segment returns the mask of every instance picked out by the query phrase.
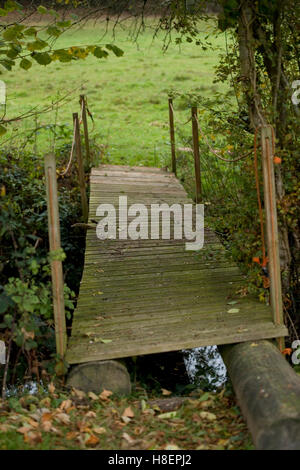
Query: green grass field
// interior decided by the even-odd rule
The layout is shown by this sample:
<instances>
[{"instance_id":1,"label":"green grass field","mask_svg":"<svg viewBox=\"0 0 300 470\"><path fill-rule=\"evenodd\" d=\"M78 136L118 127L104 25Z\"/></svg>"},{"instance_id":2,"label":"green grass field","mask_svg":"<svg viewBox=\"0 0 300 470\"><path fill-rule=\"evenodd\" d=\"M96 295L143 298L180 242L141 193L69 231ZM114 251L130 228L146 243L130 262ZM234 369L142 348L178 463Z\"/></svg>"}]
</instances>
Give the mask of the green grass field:
<instances>
[{"instance_id":1,"label":"green grass field","mask_svg":"<svg viewBox=\"0 0 300 470\"><path fill-rule=\"evenodd\" d=\"M164 54L162 35L153 42L153 30L148 30L140 36L136 44L129 39L129 24L125 29L117 31L115 44L124 50L124 57L118 58L112 55L107 59L97 59L93 57L70 63L55 62L45 67L35 64L28 72L17 67L11 72L5 72L1 78L6 82L8 98L7 105L7 118L23 113L35 106L44 106L70 90L78 88L68 103L58 111L58 124L65 124L72 128L72 112L79 111L78 94L83 93L87 94L89 106L95 121L95 126L91 135L106 149L106 155L112 163L159 165L169 150L167 92L171 89L188 92L197 89L207 97L217 90L222 91L222 85L213 83L214 67L218 61L218 56L224 45L223 35L211 39L216 50L203 50L194 44L186 43L179 47L172 44ZM114 42L111 32L103 39L103 25L89 23L82 29L69 32L59 39L57 47ZM17 124L1 140L6 142L9 135L15 135L15 145L23 145L24 137L23 132L34 128L35 120L31 118ZM39 152L50 151L50 132L42 130L38 136L37 147ZM55 123L55 111L38 117L39 124ZM185 122L189 116L189 109L181 109L175 114L178 121ZM213 31L213 23L203 24L201 36L206 36L208 30Z\"/></svg>"}]
</instances>

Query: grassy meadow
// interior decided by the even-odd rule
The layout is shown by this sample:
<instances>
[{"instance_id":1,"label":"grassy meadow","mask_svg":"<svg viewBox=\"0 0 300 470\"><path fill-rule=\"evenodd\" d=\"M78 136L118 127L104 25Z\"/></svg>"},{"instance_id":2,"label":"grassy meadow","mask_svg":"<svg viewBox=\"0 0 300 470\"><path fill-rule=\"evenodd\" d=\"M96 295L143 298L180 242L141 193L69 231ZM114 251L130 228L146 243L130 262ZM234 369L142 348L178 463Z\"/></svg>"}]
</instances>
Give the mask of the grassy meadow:
<instances>
[{"instance_id":1,"label":"grassy meadow","mask_svg":"<svg viewBox=\"0 0 300 470\"><path fill-rule=\"evenodd\" d=\"M83 27L66 33L57 41L56 48L77 45L102 44L113 42L124 51L124 56L119 58L111 55L106 59L98 59L92 56L85 59L66 63L55 62L45 67L35 63L30 70L25 71L17 67L11 72L5 71L1 78L7 84L7 117L11 118L36 106L40 108L48 104L72 90L77 89L71 96L68 103L58 109L39 116L36 121L33 117L10 126L9 133L2 137L3 142L11 143L10 135L15 147L23 147L27 135L38 125L53 124L66 125L65 131L70 133L70 144L72 139L72 113L79 110L78 97L81 92L88 96L88 105L95 122L94 128L89 120L91 135L105 150L106 158L112 163L155 165L161 165L169 151L167 92L172 89L186 93L196 89L206 97L217 91L222 91L223 85L213 83L214 67L217 63L219 54L224 47L224 37L220 35L211 39L216 50L204 50L199 46L187 42L180 46L173 44L163 53L163 34L159 35L153 42L153 29L150 28L140 35L136 43L130 39L131 29L129 23L117 30L115 39L111 30L103 38L104 28L102 23L89 22ZM39 153L50 151L52 138L50 130L41 130L37 136L36 148ZM176 120L183 123L189 119L189 110L181 106L176 113ZM201 34L203 38L214 29L213 23L203 25Z\"/></svg>"}]
</instances>

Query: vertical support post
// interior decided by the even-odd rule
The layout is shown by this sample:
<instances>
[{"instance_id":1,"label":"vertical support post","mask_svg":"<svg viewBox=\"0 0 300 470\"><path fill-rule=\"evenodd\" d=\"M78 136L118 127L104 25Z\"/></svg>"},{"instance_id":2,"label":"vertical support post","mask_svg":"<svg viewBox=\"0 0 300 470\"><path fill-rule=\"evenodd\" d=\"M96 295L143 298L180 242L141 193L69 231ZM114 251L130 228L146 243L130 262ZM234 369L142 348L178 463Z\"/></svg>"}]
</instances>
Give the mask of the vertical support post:
<instances>
[{"instance_id":1,"label":"vertical support post","mask_svg":"<svg viewBox=\"0 0 300 470\"><path fill-rule=\"evenodd\" d=\"M86 160L88 167L90 164L90 150L89 143L88 128L87 119L86 104L85 95L80 95L80 105L82 112L82 119L84 131L85 144L86 154Z\"/></svg>"},{"instance_id":2,"label":"vertical support post","mask_svg":"<svg viewBox=\"0 0 300 470\"><path fill-rule=\"evenodd\" d=\"M274 166L274 148L273 131L271 126L263 126L261 135L262 153L262 163L264 187L264 199L267 237L268 259L269 274L270 280L270 301L273 314L273 319L275 324L283 324L282 290L281 285L281 275L280 266L279 247L278 226L277 219L276 196ZM280 348L284 348L284 337L278 340Z\"/></svg>"},{"instance_id":3,"label":"vertical support post","mask_svg":"<svg viewBox=\"0 0 300 470\"><path fill-rule=\"evenodd\" d=\"M88 218L88 206L86 190L85 185L85 178L81 147L80 128L79 124L78 113L73 113L73 124L75 128L75 142L76 154L78 170L78 177L80 189L81 196L82 212L84 222L87 222Z\"/></svg>"},{"instance_id":4,"label":"vertical support post","mask_svg":"<svg viewBox=\"0 0 300 470\"><path fill-rule=\"evenodd\" d=\"M194 164L195 170L196 192L196 203L202 202L201 201L202 196L201 179L200 161L199 146L199 131L198 126L197 107L192 107L192 124L193 140L193 144Z\"/></svg>"},{"instance_id":5,"label":"vertical support post","mask_svg":"<svg viewBox=\"0 0 300 470\"><path fill-rule=\"evenodd\" d=\"M52 252L51 265L52 287L55 329L56 345L57 354L61 357L64 356L66 349L66 325L65 316L64 293L64 284L62 262L59 258L59 254L61 249L59 215L55 158L54 154L49 154L45 156L46 195L47 194L48 227L50 251L50 256Z\"/></svg>"},{"instance_id":6,"label":"vertical support post","mask_svg":"<svg viewBox=\"0 0 300 470\"><path fill-rule=\"evenodd\" d=\"M176 156L175 139L174 120L173 101L170 97L168 101L169 109L169 117L170 137L171 148L172 164L172 171L176 176Z\"/></svg>"}]
</instances>

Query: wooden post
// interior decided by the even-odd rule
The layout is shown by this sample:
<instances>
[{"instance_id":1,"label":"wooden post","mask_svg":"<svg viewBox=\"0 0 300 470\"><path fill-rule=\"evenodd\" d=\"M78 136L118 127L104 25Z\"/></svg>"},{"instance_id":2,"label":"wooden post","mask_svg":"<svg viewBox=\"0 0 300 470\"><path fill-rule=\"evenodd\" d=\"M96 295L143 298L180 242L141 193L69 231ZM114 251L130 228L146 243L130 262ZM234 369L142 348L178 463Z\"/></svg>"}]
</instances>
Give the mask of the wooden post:
<instances>
[{"instance_id":1,"label":"wooden post","mask_svg":"<svg viewBox=\"0 0 300 470\"><path fill-rule=\"evenodd\" d=\"M270 283L270 301L273 314L273 319L275 324L283 324L282 295L279 250L278 227L277 220L276 197L275 185L274 164L274 158L272 126L263 126L261 135L262 153L262 163L264 186L264 199L267 237L268 264ZM284 347L284 338L280 338L279 345L283 350Z\"/></svg>"},{"instance_id":2,"label":"wooden post","mask_svg":"<svg viewBox=\"0 0 300 470\"><path fill-rule=\"evenodd\" d=\"M192 120L193 142L193 146L194 162L195 170L196 192L196 203L200 202L202 197L201 180L200 160L199 147L199 135L198 124L197 111L197 107L192 107Z\"/></svg>"},{"instance_id":3,"label":"wooden post","mask_svg":"<svg viewBox=\"0 0 300 470\"><path fill-rule=\"evenodd\" d=\"M77 161L78 169L78 177L80 189L81 197L82 210L83 218L84 222L87 222L88 218L88 205L85 184L85 178L83 162L82 155L81 146L80 129L79 124L78 113L73 113L73 122L75 129L75 144Z\"/></svg>"},{"instance_id":4,"label":"wooden post","mask_svg":"<svg viewBox=\"0 0 300 470\"><path fill-rule=\"evenodd\" d=\"M85 144L86 154L86 160L88 167L90 164L90 150L89 145L88 126L87 121L86 104L85 95L80 95L80 104L82 112L82 119L84 131Z\"/></svg>"},{"instance_id":5,"label":"wooden post","mask_svg":"<svg viewBox=\"0 0 300 470\"><path fill-rule=\"evenodd\" d=\"M169 107L169 117L170 137L171 148L172 164L172 171L176 176L176 156L175 139L174 120L173 101L170 97L168 101Z\"/></svg>"},{"instance_id":6,"label":"wooden post","mask_svg":"<svg viewBox=\"0 0 300 470\"><path fill-rule=\"evenodd\" d=\"M47 199L48 221L49 246L50 244L51 268L53 299L56 345L57 354L62 357L64 356L66 349L66 326L65 317L64 294L64 281L63 276L62 261L58 259L61 249L58 198L57 189L56 168L55 157L52 153L45 156L45 165L46 187Z\"/></svg>"}]
</instances>

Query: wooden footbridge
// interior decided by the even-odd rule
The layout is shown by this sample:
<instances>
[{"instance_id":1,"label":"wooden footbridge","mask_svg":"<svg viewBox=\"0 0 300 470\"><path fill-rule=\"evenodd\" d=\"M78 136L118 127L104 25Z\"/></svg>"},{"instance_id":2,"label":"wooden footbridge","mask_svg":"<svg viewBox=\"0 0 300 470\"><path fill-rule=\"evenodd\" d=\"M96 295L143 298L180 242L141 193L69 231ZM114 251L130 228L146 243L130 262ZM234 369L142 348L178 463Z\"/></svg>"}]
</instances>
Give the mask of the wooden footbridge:
<instances>
[{"instance_id":1,"label":"wooden footbridge","mask_svg":"<svg viewBox=\"0 0 300 470\"><path fill-rule=\"evenodd\" d=\"M178 350L210 345L232 343L285 336L287 331L284 325L274 323L271 308L248 296L242 298L237 292L243 282L243 277L237 266L225 256L225 250L216 236L211 230L205 227L204 248L196 252L185 250L186 240L161 240L98 240L95 229L87 231L84 269L77 306L74 314L71 337L68 344L66 359L68 363L73 364ZM90 180L89 225L99 221L95 211L100 204L109 203L118 208L119 195L127 195L128 204L141 203L148 207L152 204L192 203L184 189L173 173L157 168L102 165L92 170Z\"/></svg>"},{"instance_id":2,"label":"wooden footbridge","mask_svg":"<svg viewBox=\"0 0 300 470\"><path fill-rule=\"evenodd\" d=\"M120 196L127 196L127 206L138 203L150 208L152 204L192 204L186 192L176 177L176 159L172 99L169 100L170 136L172 156L172 173L159 168L104 165L92 169L90 177L90 199L88 208L82 157L78 114L74 112L74 135L77 158L83 217L91 229L87 231L84 269L70 337L67 344L64 305L62 263L55 254L60 252L60 241L55 156L50 154L45 159L50 249L53 254L51 262L57 354L60 358L65 357L68 364L82 364L113 359L194 348L202 346L236 343L276 337L281 350L284 346L283 338L288 332L283 322L274 173L274 133L269 125L261 128L261 144L268 259L263 248L263 262L268 262L270 281L270 307L249 296L242 297L239 293L244 278L236 265L226 255L224 248L213 231L205 227L203 248L197 251L186 251L186 239L174 236L174 220L171 216L171 236L164 240L160 230L158 238L134 239L121 236L118 228L115 236L105 240L97 238L96 227L101 218L97 209L100 204L111 204L118 214ZM197 110L193 106L192 114L194 164L195 162L196 202L201 198L201 182ZM87 124L84 128L87 160L89 155ZM86 123L85 100L81 96L83 124ZM144 217L149 221L148 211ZM263 223L261 210L261 228ZM72 160L71 154L68 169Z\"/></svg>"}]
</instances>

